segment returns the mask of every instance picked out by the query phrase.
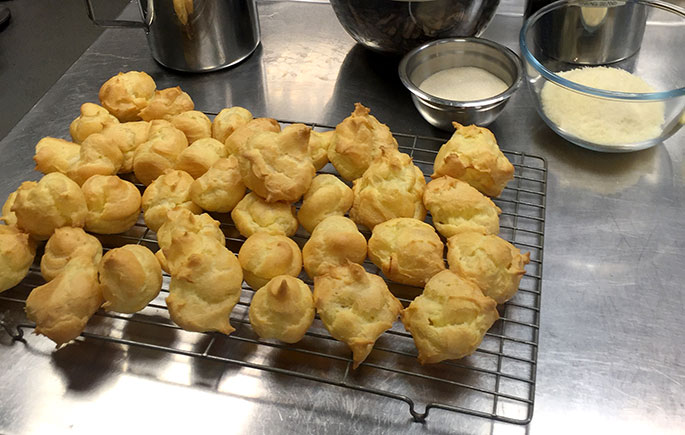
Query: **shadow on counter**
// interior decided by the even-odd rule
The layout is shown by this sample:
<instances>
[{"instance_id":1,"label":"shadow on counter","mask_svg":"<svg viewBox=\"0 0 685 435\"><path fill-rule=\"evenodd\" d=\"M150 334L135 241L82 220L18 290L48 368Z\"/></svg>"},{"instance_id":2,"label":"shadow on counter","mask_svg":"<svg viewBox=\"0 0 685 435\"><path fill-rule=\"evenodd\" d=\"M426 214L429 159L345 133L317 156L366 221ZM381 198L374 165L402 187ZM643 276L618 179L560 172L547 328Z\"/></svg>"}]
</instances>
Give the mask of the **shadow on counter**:
<instances>
[{"instance_id":1,"label":"shadow on counter","mask_svg":"<svg viewBox=\"0 0 685 435\"><path fill-rule=\"evenodd\" d=\"M371 109L371 113L381 122L387 124L393 132L414 134L445 138L449 137L448 133L433 127L422 118L414 106L409 93L400 81L397 71L401 56L386 55L374 52L365 48L360 44L355 44L347 54L340 68L332 96L323 109L325 119L333 120L333 124L339 123L354 110L354 103L360 102Z\"/></svg>"}]
</instances>

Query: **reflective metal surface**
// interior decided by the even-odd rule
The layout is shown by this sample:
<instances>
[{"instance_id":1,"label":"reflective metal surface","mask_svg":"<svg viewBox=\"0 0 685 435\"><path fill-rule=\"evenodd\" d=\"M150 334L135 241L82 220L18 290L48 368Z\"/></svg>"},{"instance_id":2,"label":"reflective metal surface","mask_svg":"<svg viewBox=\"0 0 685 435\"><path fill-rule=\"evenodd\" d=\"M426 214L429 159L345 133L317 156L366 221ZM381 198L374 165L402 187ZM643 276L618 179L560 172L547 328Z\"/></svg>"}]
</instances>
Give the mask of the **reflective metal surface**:
<instances>
[{"instance_id":1,"label":"reflective metal surface","mask_svg":"<svg viewBox=\"0 0 685 435\"><path fill-rule=\"evenodd\" d=\"M621 61L633 55L640 49L649 10L644 5L637 3L619 2L608 0L592 1L591 6L583 6L583 2L570 2L572 6L558 9L544 16L536 30L539 34L536 39L553 58L575 64L600 65Z\"/></svg>"},{"instance_id":2,"label":"reflective metal surface","mask_svg":"<svg viewBox=\"0 0 685 435\"><path fill-rule=\"evenodd\" d=\"M271 374L189 358L98 342L78 342L54 353L50 341L29 335L24 343L12 343L0 329L0 433L121 433L122 429L137 433L220 431L230 433L524 433L681 433L685 423L685 354L682 331L685 231L681 221L685 211L685 136L682 131L653 149L626 155L599 154L578 148L558 137L539 119L529 94L518 91L500 117L490 126L502 147L544 156L549 166L542 306L535 411L529 427L512 426L435 410L424 425L412 422L403 403L300 381L294 383ZM125 69L146 70L161 88L178 84L194 98L197 107L213 112L233 103L250 108L255 114L334 125L350 113L356 100L370 106L374 115L398 132L447 136L423 121L396 75L398 59L380 57L352 44L328 5L278 2L259 4L264 43L249 59L235 68L206 75L178 75L162 68L152 60L142 32L133 30L107 31L0 143L0 197L6 197L22 180L39 178L31 169L33 146L44 135L68 137L68 127L83 101L96 101L98 88L106 79ZM484 36L516 50L521 17L497 16ZM201 345L194 334L155 333L150 339L192 349ZM11 322L24 319L21 304L1 302L0 317ZM664 55L677 55L680 49L665 42L661 44ZM151 335L145 327L131 332ZM378 382L393 383L393 377Z\"/></svg>"},{"instance_id":3,"label":"reflective metal surface","mask_svg":"<svg viewBox=\"0 0 685 435\"><path fill-rule=\"evenodd\" d=\"M111 27L129 27L145 29L152 57L162 65L178 71L189 72L204 72L218 70L235 64L245 59L255 50L260 40L259 22L256 7L255 0L138 0L142 21L120 20L100 20L96 18L91 0L85 0L89 16L95 24Z\"/></svg>"},{"instance_id":4,"label":"reflective metal surface","mask_svg":"<svg viewBox=\"0 0 685 435\"><path fill-rule=\"evenodd\" d=\"M433 126L448 131L455 131L451 122L456 121L464 125L477 124L481 126L488 126L498 117L513 94L518 88L522 79L521 61L511 50L497 43L481 38L448 38L431 42L416 48L403 57L398 68L399 75L402 82L412 94L412 100L420 114ZM477 67L493 74L507 84L508 88L502 93L484 100L460 102L436 97L423 91L419 87L423 81L437 72L456 67Z\"/></svg>"},{"instance_id":5,"label":"reflective metal surface","mask_svg":"<svg viewBox=\"0 0 685 435\"><path fill-rule=\"evenodd\" d=\"M423 0L419 1L401 0L331 0L331 4L341 24L353 38L368 48L382 52L398 53L402 54L423 43L435 39L453 37L478 36L486 29L494 16L500 0Z\"/></svg>"}]
</instances>

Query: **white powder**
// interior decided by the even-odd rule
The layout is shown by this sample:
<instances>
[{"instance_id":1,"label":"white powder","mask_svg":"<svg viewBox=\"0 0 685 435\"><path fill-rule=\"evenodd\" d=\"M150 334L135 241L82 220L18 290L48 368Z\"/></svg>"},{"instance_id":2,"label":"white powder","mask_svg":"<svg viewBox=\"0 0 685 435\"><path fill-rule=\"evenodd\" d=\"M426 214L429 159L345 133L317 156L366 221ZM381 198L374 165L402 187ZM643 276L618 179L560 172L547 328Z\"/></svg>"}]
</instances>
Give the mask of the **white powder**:
<instances>
[{"instance_id":1,"label":"white powder","mask_svg":"<svg viewBox=\"0 0 685 435\"><path fill-rule=\"evenodd\" d=\"M597 144L614 145L640 142L655 138L661 135L664 118L664 104L660 102L630 102L604 99L585 95L563 88L548 81L543 87L541 94L542 108L545 115L561 129L583 140ZM558 75L571 81L587 86L600 89L624 92L641 93L655 92L653 88L642 79L622 69L606 67L588 67L557 73Z\"/></svg>"},{"instance_id":2,"label":"white powder","mask_svg":"<svg viewBox=\"0 0 685 435\"><path fill-rule=\"evenodd\" d=\"M428 77L419 85L419 89L429 94L440 98L457 101L474 101L489 98L504 92L508 86L505 82L493 74L481 68L473 67L457 67L440 71Z\"/></svg>"}]
</instances>

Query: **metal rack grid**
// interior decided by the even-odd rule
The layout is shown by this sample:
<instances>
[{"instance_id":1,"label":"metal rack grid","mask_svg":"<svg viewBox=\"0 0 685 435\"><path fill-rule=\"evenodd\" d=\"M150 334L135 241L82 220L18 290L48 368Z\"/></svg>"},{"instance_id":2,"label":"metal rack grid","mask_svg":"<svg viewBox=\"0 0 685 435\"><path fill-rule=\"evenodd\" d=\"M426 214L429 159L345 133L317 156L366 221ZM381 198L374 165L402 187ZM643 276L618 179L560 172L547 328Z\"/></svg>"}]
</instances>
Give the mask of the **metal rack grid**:
<instances>
[{"instance_id":1,"label":"metal rack grid","mask_svg":"<svg viewBox=\"0 0 685 435\"><path fill-rule=\"evenodd\" d=\"M432 408L451 411L513 424L527 424L532 419L535 390L544 235L545 205L547 167L544 159L523 153L502 150L516 168L514 180L494 202L503 210L500 218L501 236L523 250L530 252L530 260L517 295L499 308L500 318L487 333L479 349L472 355L461 360L423 366L417 362L413 340L398 321L380 337L368 359L356 370L351 370L352 360L347 347L330 336L317 317L303 340L293 345L258 338L250 328L247 313L253 290L244 284L240 301L230 316L236 331L229 336L216 333L191 333L183 331L170 321L165 306L169 277L165 275L162 293L140 313L128 315L98 311L82 335L86 340L97 340L240 366L373 394L405 402L414 421L424 422ZM411 154L416 165L429 177L437 151L444 139L394 133L401 151ZM141 219L129 232L112 236L98 236L106 250L129 243L143 244L154 251L157 247L154 233L148 230ZM42 284L39 267L35 263L26 279L18 287L0 295L0 300L23 304L31 289ZM230 250L237 253L243 241L227 215L212 215L220 221ZM386 280L390 288L405 306L422 290ZM176 346L155 340L156 333L169 332L194 336ZM26 322L11 327L0 320L0 325L16 340L23 340L24 330L35 328ZM307 234L301 228L293 238L301 247L307 241ZM126 327L135 324L146 331L142 334L126 333ZM378 268L367 260L364 265L368 271L382 275ZM324 131L334 127L309 124L313 129ZM336 173L329 163L321 172ZM311 286L311 280L302 272L301 278Z\"/></svg>"}]
</instances>

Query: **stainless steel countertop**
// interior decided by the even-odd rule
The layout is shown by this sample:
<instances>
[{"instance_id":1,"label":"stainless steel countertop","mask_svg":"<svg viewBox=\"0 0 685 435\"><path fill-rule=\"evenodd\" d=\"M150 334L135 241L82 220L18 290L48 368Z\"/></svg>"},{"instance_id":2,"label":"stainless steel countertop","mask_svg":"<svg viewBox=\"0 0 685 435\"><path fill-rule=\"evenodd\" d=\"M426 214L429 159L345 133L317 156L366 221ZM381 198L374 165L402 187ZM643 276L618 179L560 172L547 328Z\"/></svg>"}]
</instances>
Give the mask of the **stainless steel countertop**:
<instances>
[{"instance_id":1,"label":"stainless steel countertop","mask_svg":"<svg viewBox=\"0 0 685 435\"><path fill-rule=\"evenodd\" d=\"M77 342L56 353L50 340L29 336L26 344L14 343L0 330L0 432L7 433L213 432L280 433L556 433L681 433L685 428L685 358L682 311L684 305L685 207L685 135L682 131L664 144L642 152L620 155L601 154L580 149L559 138L539 120L526 89L520 90L491 128L503 148L544 156L549 164L543 289L535 413L528 428L501 424L441 411L432 412L425 424L412 423L405 404L351 391L294 380L274 382L269 375L252 370L224 371L224 366L173 355L164 356L92 342ZM228 105L243 105L258 115L335 125L350 113L355 101L363 101L381 121L397 132L445 136L422 121L396 75L397 60L374 55L357 46L337 22L329 5L309 3L260 3L263 44L247 62L226 71L202 75L181 75L161 68L151 59L142 30L111 30L104 33L0 143L0 195L3 199L25 179L39 179L32 162L34 144L45 135L68 137L68 127L83 101L96 101L100 84L121 70L145 70L155 78L159 88L180 85L202 110L217 111ZM498 15L484 36L504 44L518 52L517 38L521 17ZM13 322L23 317L20 305L0 301L0 318ZM679 47L664 46L664 55L681 55Z\"/></svg>"}]
</instances>

